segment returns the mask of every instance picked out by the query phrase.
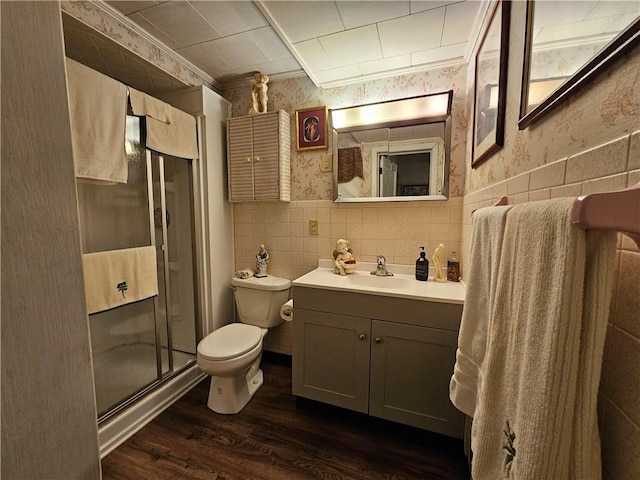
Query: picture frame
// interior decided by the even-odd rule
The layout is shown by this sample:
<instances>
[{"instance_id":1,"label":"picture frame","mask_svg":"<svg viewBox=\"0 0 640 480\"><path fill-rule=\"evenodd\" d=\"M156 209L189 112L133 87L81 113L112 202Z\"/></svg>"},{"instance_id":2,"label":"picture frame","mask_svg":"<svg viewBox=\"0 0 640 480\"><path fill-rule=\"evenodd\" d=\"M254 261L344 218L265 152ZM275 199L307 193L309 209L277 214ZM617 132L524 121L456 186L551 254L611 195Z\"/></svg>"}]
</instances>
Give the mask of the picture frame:
<instances>
[{"instance_id":1,"label":"picture frame","mask_svg":"<svg viewBox=\"0 0 640 480\"><path fill-rule=\"evenodd\" d=\"M295 111L296 133L296 150L301 151L328 149L328 117L326 105L297 110Z\"/></svg>"},{"instance_id":2,"label":"picture frame","mask_svg":"<svg viewBox=\"0 0 640 480\"><path fill-rule=\"evenodd\" d=\"M480 43L475 58L473 133L471 167L476 168L490 157L504 145L504 136L508 55L509 25L511 4L510 0L499 0L490 15L488 25Z\"/></svg>"},{"instance_id":3,"label":"picture frame","mask_svg":"<svg viewBox=\"0 0 640 480\"><path fill-rule=\"evenodd\" d=\"M427 185L404 185L402 192L403 196L420 196L428 194L428 189Z\"/></svg>"}]
</instances>

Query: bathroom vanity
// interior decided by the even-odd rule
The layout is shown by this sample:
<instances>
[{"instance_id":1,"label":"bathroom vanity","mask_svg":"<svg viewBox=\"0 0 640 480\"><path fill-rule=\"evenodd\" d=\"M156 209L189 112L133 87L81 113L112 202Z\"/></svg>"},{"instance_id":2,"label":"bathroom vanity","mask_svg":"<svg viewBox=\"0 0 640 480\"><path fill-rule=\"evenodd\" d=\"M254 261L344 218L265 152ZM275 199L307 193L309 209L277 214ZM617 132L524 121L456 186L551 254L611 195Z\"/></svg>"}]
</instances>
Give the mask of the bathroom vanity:
<instances>
[{"instance_id":1,"label":"bathroom vanity","mask_svg":"<svg viewBox=\"0 0 640 480\"><path fill-rule=\"evenodd\" d=\"M294 314L293 331L293 394L386 419L463 439L465 417L449 401L449 383L453 370L464 297L464 284L453 283L418 282L410 272L411 267L388 265L393 277L377 277L369 274L376 268L374 264L359 265L359 270L350 275L338 276L321 259L319 268L293 281Z\"/></svg>"}]
</instances>

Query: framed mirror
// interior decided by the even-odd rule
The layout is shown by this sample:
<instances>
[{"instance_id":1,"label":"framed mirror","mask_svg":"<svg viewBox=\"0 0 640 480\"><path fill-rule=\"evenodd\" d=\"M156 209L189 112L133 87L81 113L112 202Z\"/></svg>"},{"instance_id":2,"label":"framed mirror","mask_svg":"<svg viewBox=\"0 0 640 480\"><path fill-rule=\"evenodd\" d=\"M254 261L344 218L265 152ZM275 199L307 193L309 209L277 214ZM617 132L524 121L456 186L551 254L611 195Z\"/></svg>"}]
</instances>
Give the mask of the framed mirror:
<instances>
[{"instance_id":1,"label":"framed mirror","mask_svg":"<svg viewBox=\"0 0 640 480\"><path fill-rule=\"evenodd\" d=\"M519 128L524 129L575 92L615 57L640 41L640 2L607 0L572 2L550 2L529 0L527 6L527 18Z\"/></svg>"},{"instance_id":2,"label":"framed mirror","mask_svg":"<svg viewBox=\"0 0 640 480\"><path fill-rule=\"evenodd\" d=\"M475 78L473 139L471 168L475 168L503 146L506 99L506 88L510 10L511 5L509 0L503 0L497 2L489 18L488 26L480 43L475 60Z\"/></svg>"},{"instance_id":3,"label":"framed mirror","mask_svg":"<svg viewBox=\"0 0 640 480\"><path fill-rule=\"evenodd\" d=\"M449 159L451 128L450 112L453 92L449 91L430 98L424 96L396 101L332 110L331 118L335 133L333 144L334 172L334 198L336 202L360 202L442 200L448 199Z\"/></svg>"}]
</instances>

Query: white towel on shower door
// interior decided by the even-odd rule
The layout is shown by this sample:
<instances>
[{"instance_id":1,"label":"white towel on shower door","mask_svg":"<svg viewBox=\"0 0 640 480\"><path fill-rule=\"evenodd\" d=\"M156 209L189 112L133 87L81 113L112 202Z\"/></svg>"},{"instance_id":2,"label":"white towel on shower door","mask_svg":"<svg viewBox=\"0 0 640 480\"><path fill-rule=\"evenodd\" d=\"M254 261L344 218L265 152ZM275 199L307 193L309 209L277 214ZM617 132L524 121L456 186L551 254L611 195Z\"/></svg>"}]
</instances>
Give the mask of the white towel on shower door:
<instances>
[{"instance_id":1,"label":"white towel on shower door","mask_svg":"<svg viewBox=\"0 0 640 480\"><path fill-rule=\"evenodd\" d=\"M472 475L475 480L511 478L521 480L557 479L599 479L601 474L600 453L596 411L597 395L613 274L615 235L611 232L585 231L570 224L570 213L574 199L556 199L517 205L508 211L493 312L488 332L487 350L472 431Z\"/></svg>"},{"instance_id":2,"label":"white towel on shower door","mask_svg":"<svg viewBox=\"0 0 640 480\"><path fill-rule=\"evenodd\" d=\"M128 169L125 147L127 96L126 86L69 58L66 59L71 134L76 177L96 181L111 183L127 183Z\"/></svg>"},{"instance_id":3,"label":"white towel on shower door","mask_svg":"<svg viewBox=\"0 0 640 480\"><path fill-rule=\"evenodd\" d=\"M95 313L113 308L148 298L158 294L156 247L152 246L132 248L83 254L84 279L87 310L89 314Z\"/></svg>"}]
</instances>

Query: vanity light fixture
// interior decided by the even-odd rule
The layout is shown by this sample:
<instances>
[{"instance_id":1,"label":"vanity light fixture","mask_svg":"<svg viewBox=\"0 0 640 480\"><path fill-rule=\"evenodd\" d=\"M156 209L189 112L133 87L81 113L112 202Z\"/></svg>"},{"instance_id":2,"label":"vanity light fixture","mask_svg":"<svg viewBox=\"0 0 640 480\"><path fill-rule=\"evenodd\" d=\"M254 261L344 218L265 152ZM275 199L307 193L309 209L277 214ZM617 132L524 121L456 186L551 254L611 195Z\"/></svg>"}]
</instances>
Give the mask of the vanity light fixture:
<instances>
[{"instance_id":1,"label":"vanity light fixture","mask_svg":"<svg viewBox=\"0 0 640 480\"><path fill-rule=\"evenodd\" d=\"M444 93L432 94L404 99L337 109L331 109L332 126L338 131L364 125L383 125L434 117L445 117L451 110L451 96L449 91Z\"/></svg>"}]
</instances>

